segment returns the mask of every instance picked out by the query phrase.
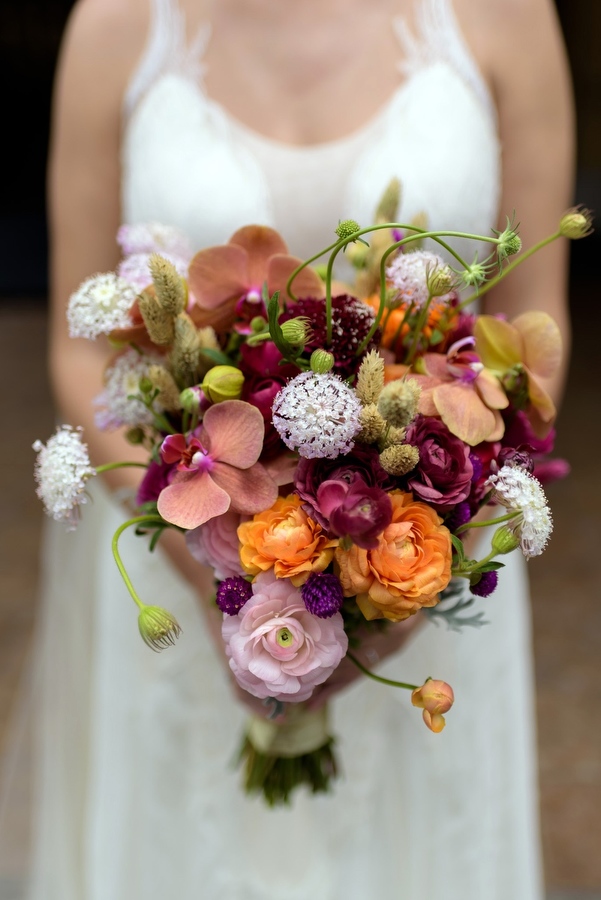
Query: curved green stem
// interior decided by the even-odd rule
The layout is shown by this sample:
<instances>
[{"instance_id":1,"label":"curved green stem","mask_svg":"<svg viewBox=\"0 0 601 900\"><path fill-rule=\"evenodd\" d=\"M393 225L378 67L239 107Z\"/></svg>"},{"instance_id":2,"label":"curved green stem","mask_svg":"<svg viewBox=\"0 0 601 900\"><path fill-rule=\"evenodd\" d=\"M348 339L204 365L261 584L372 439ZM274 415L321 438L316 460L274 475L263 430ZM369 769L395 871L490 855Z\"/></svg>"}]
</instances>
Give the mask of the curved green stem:
<instances>
[{"instance_id":1,"label":"curved green stem","mask_svg":"<svg viewBox=\"0 0 601 900\"><path fill-rule=\"evenodd\" d=\"M351 653L347 651L346 655L365 675L378 682L391 686L407 689L412 691L417 689L420 686L389 679L379 676L369 670Z\"/></svg>"},{"instance_id":2,"label":"curved green stem","mask_svg":"<svg viewBox=\"0 0 601 900\"><path fill-rule=\"evenodd\" d=\"M130 461L126 462L118 462L106 463L95 468L98 475L108 471L114 470L119 468L132 467L148 468L148 463Z\"/></svg>"},{"instance_id":3,"label":"curved green stem","mask_svg":"<svg viewBox=\"0 0 601 900\"><path fill-rule=\"evenodd\" d=\"M494 287L519 265L525 261L534 254L557 239L562 236L559 231L540 241L522 253L510 263L496 276L488 281L480 288L459 304L457 308L460 311L473 302L478 299Z\"/></svg>"},{"instance_id":4,"label":"curved green stem","mask_svg":"<svg viewBox=\"0 0 601 900\"><path fill-rule=\"evenodd\" d=\"M473 565L457 569L452 569L452 575L455 577L466 577L468 578L483 565L493 560L496 555L496 551L492 550L488 555L480 560L474 561Z\"/></svg>"},{"instance_id":5,"label":"curved green stem","mask_svg":"<svg viewBox=\"0 0 601 900\"><path fill-rule=\"evenodd\" d=\"M520 514L521 510L514 510L504 515L493 519L466 523L456 529L455 534L458 535L467 529L474 528L486 527L508 521Z\"/></svg>"},{"instance_id":6,"label":"curved green stem","mask_svg":"<svg viewBox=\"0 0 601 900\"><path fill-rule=\"evenodd\" d=\"M136 525L156 523L163 523L164 521L161 516L150 516L146 515L132 518L126 521L119 526L115 532L112 539L112 551L117 566L125 584L132 598L141 611L147 606L140 599L137 594L122 561L118 547L118 542L121 535L127 528Z\"/></svg>"}]
</instances>

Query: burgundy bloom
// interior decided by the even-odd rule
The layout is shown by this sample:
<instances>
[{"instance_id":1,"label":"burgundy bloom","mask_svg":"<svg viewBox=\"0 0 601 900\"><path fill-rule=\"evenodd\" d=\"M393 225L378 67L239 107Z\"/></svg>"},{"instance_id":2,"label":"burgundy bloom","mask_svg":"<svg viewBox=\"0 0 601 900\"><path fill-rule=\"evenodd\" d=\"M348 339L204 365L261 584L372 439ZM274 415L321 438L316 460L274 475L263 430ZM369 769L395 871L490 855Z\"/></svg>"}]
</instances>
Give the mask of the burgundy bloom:
<instances>
[{"instance_id":1,"label":"burgundy bloom","mask_svg":"<svg viewBox=\"0 0 601 900\"><path fill-rule=\"evenodd\" d=\"M321 512L318 496L319 487L327 481L335 481L344 482L350 485L357 475L366 487L376 487L385 488L389 486L389 476L379 463L379 453L370 446L356 444L351 452L341 457L333 459L322 458L300 459L295 476L295 489L303 501L303 510L324 528L329 531L329 517Z\"/></svg>"},{"instance_id":2,"label":"burgundy bloom","mask_svg":"<svg viewBox=\"0 0 601 900\"><path fill-rule=\"evenodd\" d=\"M136 499L136 504L139 506L148 503L156 502L162 490L168 485L175 466L164 462L160 464L151 460L144 476L138 488Z\"/></svg>"},{"instance_id":3,"label":"burgundy bloom","mask_svg":"<svg viewBox=\"0 0 601 900\"><path fill-rule=\"evenodd\" d=\"M241 348L240 368L245 377L241 399L256 407L260 411L265 423L265 435L261 460L269 459L286 449L272 422L272 405L275 397L290 378L299 373L297 367L290 364L279 366L283 356L272 342L267 341L257 346L251 347L245 344Z\"/></svg>"},{"instance_id":4,"label":"burgundy bloom","mask_svg":"<svg viewBox=\"0 0 601 900\"><path fill-rule=\"evenodd\" d=\"M320 299L307 298L288 305L287 311L280 318L281 323L293 317L302 316L308 318L311 325L312 335L305 347L305 351L310 354L315 349L327 348L335 357L333 373L339 375L343 380L356 373L364 355L357 356L356 351L366 336L373 323L375 315L372 309L364 302L349 295L342 295L332 298L332 342L327 345L327 327L325 301ZM377 330L364 352L377 346L380 334Z\"/></svg>"},{"instance_id":5,"label":"burgundy bloom","mask_svg":"<svg viewBox=\"0 0 601 900\"><path fill-rule=\"evenodd\" d=\"M553 451L556 433L553 427L543 439L536 436L525 413L519 411L506 420L506 429L502 441L504 447L520 448L524 444L532 455L534 466L533 474L542 484L546 484L565 477L570 473L570 465L564 458L550 459L545 458Z\"/></svg>"},{"instance_id":6,"label":"burgundy bloom","mask_svg":"<svg viewBox=\"0 0 601 900\"><path fill-rule=\"evenodd\" d=\"M378 537L388 526L392 519L392 505L388 494L380 488L368 486L359 475L355 474L353 480L350 484L343 480L330 480L322 483L318 489L317 496L320 511L329 521L329 531L341 538L348 537L358 546L364 549L374 549L379 545Z\"/></svg>"},{"instance_id":7,"label":"burgundy bloom","mask_svg":"<svg viewBox=\"0 0 601 900\"><path fill-rule=\"evenodd\" d=\"M441 512L449 510L469 496L472 485L473 467L470 458L470 447L463 441L451 433L440 419L419 415L407 429L406 442L419 448L420 457L418 464L407 479L407 486L420 499L428 503Z\"/></svg>"}]
</instances>

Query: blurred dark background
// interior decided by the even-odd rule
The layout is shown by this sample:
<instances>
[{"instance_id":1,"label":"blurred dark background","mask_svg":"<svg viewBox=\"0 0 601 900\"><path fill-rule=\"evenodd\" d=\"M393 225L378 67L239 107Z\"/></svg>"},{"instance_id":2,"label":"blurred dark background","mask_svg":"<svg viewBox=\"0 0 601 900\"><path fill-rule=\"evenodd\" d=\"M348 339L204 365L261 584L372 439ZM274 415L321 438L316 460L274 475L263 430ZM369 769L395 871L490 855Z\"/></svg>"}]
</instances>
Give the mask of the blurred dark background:
<instances>
[{"instance_id":1,"label":"blurred dark background","mask_svg":"<svg viewBox=\"0 0 601 900\"><path fill-rule=\"evenodd\" d=\"M549 487L548 493L556 524L550 553L530 563L536 680L542 827L548 900L601 900L601 683L599 662L601 633L601 581L599 574L601 483L598 459L601 442L600 392L601 366L598 337L601 332L598 263L601 227L592 237L572 244L570 299L574 330L573 350L566 395L558 423L557 453L573 465L570 477ZM46 374L47 306L47 237L45 219L45 174L53 77L61 35L73 2L57 0L2 0L0 7L0 64L3 112L2 147L5 175L0 196L0 376L3 423L10 440L0 441L0 555L0 756L5 743L10 713L28 649L37 606L38 552L42 513L33 489L31 444L35 438L45 439L52 432L54 416ZM556 0L572 69L578 121L578 173L574 201L601 213L601 57L597 47L601 31L601 3L590 0Z\"/></svg>"}]
</instances>

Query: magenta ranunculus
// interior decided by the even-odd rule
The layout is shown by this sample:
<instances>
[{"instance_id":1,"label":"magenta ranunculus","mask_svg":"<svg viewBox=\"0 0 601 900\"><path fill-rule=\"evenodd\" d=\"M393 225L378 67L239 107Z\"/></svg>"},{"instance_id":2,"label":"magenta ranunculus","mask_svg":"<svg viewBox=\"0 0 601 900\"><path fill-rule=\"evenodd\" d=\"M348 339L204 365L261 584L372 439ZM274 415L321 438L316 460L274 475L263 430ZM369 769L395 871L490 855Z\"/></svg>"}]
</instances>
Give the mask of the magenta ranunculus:
<instances>
[{"instance_id":1,"label":"magenta ranunculus","mask_svg":"<svg viewBox=\"0 0 601 900\"><path fill-rule=\"evenodd\" d=\"M420 460L407 479L407 486L418 498L428 503L440 512L449 510L469 496L472 485L473 467L470 457L470 446L450 432L440 419L426 416L418 416L407 429L406 442L419 448Z\"/></svg>"},{"instance_id":2,"label":"magenta ranunculus","mask_svg":"<svg viewBox=\"0 0 601 900\"><path fill-rule=\"evenodd\" d=\"M161 492L170 482L170 478L175 470L175 466L164 462L160 463L151 460L137 491L136 502L138 506L148 503L156 502Z\"/></svg>"},{"instance_id":3,"label":"magenta ranunculus","mask_svg":"<svg viewBox=\"0 0 601 900\"><path fill-rule=\"evenodd\" d=\"M288 379L298 373L298 368L291 364L279 365L282 355L275 345L269 340L257 346L242 345L240 367L245 377L242 394L242 399L259 409L265 421L265 434L261 462L271 458L284 450L284 445L272 422L272 405L275 398Z\"/></svg>"},{"instance_id":4,"label":"magenta ranunculus","mask_svg":"<svg viewBox=\"0 0 601 900\"><path fill-rule=\"evenodd\" d=\"M300 702L308 699L316 686L326 681L347 653L348 641L343 625L342 616L338 613L327 619L315 617L307 609L300 592L288 579L275 577L271 571L259 575L253 585L253 595L244 605L237 616L224 616L222 631L230 666L240 686L252 695L263 699L270 697L289 702Z\"/></svg>"},{"instance_id":5,"label":"magenta ranunculus","mask_svg":"<svg viewBox=\"0 0 601 900\"><path fill-rule=\"evenodd\" d=\"M248 518L230 509L225 513L185 533L185 538L188 549L191 554L197 561L214 569L215 577L220 580L245 574L240 562L239 553L240 543L237 534L237 527Z\"/></svg>"},{"instance_id":6,"label":"magenta ranunculus","mask_svg":"<svg viewBox=\"0 0 601 900\"><path fill-rule=\"evenodd\" d=\"M355 474L351 483L343 480L328 480L320 485L317 492L317 500L320 511L329 521L328 530L338 537L348 537L358 546L364 549L374 549L379 545L378 537L388 526L392 519L392 505L388 494L380 488L368 486L359 475Z\"/></svg>"},{"instance_id":7,"label":"magenta ranunculus","mask_svg":"<svg viewBox=\"0 0 601 900\"><path fill-rule=\"evenodd\" d=\"M329 516L321 510L318 495L319 488L325 481L341 481L350 485L358 475L366 487L390 487L388 475L379 462L379 455L376 449L366 445L355 444L352 451L346 455L331 459L324 458L300 459L295 476L295 490L303 501L303 507L307 514L329 531Z\"/></svg>"}]
</instances>

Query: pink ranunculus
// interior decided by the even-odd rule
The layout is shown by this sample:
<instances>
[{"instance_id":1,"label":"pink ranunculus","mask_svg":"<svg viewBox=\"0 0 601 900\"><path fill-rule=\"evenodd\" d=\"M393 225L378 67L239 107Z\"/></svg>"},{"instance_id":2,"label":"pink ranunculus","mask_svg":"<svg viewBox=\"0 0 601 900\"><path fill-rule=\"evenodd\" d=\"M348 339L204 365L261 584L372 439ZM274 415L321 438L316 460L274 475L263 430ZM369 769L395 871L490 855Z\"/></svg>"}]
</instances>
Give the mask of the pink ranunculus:
<instances>
[{"instance_id":1,"label":"pink ranunculus","mask_svg":"<svg viewBox=\"0 0 601 900\"><path fill-rule=\"evenodd\" d=\"M245 517L231 509L222 515L214 518L196 528L186 532L185 537L188 550L197 561L214 569L215 577L220 580L245 574L240 562L239 551L240 543L237 534L237 529Z\"/></svg>"},{"instance_id":2,"label":"pink ranunculus","mask_svg":"<svg viewBox=\"0 0 601 900\"><path fill-rule=\"evenodd\" d=\"M258 576L253 585L253 595L242 608L237 616L224 616L222 631L231 668L240 686L252 695L263 699L270 697L289 702L300 702L308 699L316 686L326 681L347 653L348 641L343 625L342 616L338 613L327 619L319 618L310 613L305 606L300 592L287 578L276 578L270 570Z\"/></svg>"}]
</instances>

